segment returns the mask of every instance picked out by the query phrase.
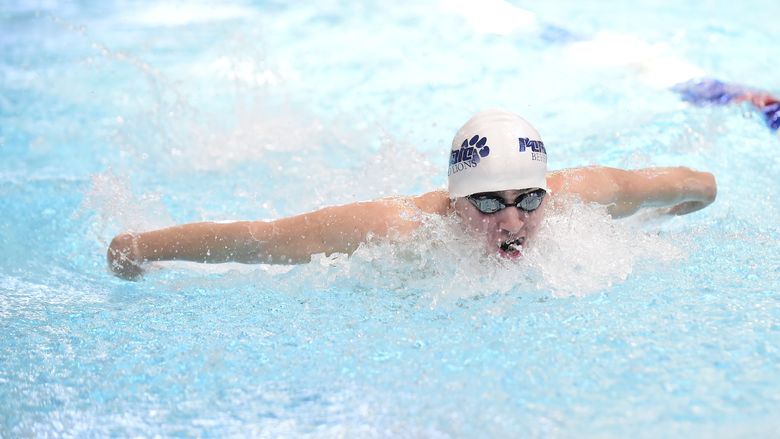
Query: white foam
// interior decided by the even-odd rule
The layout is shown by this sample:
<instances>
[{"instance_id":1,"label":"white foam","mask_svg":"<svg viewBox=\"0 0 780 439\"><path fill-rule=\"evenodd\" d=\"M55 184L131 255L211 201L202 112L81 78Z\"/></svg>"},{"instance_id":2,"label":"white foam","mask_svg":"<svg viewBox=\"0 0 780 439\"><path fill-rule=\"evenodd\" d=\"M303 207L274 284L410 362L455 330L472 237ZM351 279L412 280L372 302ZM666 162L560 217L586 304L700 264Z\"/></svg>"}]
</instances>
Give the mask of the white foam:
<instances>
[{"instance_id":1,"label":"white foam","mask_svg":"<svg viewBox=\"0 0 780 439\"><path fill-rule=\"evenodd\" d=\"M525 32L530 33L539 31L539 25L536 16L533 12L515 6L503 0L485 0L478 2L466 0L443 0L439 3L444 10L456 13L464 18L475 31L481 33L505 35L517 32Z\"/></svg>"},{"instance_id":2,"label":"white foam","mask_svg":"<svg viewBox=\"0 0 780 439\"><path fill-rule=\"evenodd\" d=\"M535 243L526 252L527 261L541 272L541 281L539 287L552 290L556 296L581 296L604 290L618 283L624 282L644 262L665 264L683 258L685 254L682 249L660 235L641 231L637 223L611 219L603 206L582 203L574 199L568 199L565 207L549 212Z\"/></svg>"},{"instance_id":3,"label":"white foam","mask_svg":"<svg viewBox=\"0 0 780 439\"><path fill-rule=\"evenodd\" d=\"M205 69L209 74L221 79L226 79L234 81L239 81L247 86L275 86L281 83L281 79L278 73L269 68L259 68L253 59L243 58L236 59L226 56L221 56L208 64ZM200 72L200 69L194 68L195 73Z\"/></svg>"},{"instance_id":4,"label":"white foam","mask_svg":"<svg viewBox=\"0 0 780 439\"><path fill-rule=\"evenodd\" d=\"M704 70L684 60L670 48L668 44L662 43L651 44L634 35L616 32L602 32L597 34L591 39L572 43L563 50L567 55L580 66L603 67L623 67L635 72L646 82L659 88L663 88L704 75Z\"/></svg>"}]
</instances>

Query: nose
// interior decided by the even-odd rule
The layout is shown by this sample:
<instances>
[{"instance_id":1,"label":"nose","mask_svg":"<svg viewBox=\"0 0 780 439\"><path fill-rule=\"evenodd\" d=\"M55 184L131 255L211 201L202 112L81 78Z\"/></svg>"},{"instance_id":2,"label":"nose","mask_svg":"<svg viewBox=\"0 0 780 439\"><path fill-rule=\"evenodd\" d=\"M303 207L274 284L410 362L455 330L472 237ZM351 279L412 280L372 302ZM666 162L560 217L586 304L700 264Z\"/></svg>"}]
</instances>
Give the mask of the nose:
<instances>
[{"instance_id":1,"label":"nose","mask_svg":"<svg viewBox=\"0 0 780 439\"><path fill-rule=\"evenodd\" d=\"M519 233L525 225L527 220L526 216L527 214L519 209L511 207L507 207L498 213L499 217L498 225L500 230L513 234Z\"/></svg>"}]
</instances>

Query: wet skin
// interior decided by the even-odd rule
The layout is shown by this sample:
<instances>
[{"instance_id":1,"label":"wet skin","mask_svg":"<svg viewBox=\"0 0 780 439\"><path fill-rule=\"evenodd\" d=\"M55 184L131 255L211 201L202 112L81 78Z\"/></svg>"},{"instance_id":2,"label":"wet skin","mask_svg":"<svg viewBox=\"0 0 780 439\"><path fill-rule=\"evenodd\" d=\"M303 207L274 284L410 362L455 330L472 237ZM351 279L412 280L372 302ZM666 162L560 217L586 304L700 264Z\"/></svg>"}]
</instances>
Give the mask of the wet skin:
<instances>
[{"instance_id":1,"label":"wet skin","mask_svg":"<svg viewBox=\"0 0 780 439\"><path fill-rule=\"evenodd\" d=\"M452 201L452 208L464 221L466 225L471 231L479 236L484 236L486 248L489 253L497 252L500 256L512 259L521 257L522 251L535 236L544 216L544 209L547 202L546 196L539 208L531 212L526 212L514 206L510 206L491 214L482 213L464 197ZM512 203L522 194L536 190L536 188L529 189L500 191L492 193L501 197L505 203Z\"/></svg>"}]
</instances>

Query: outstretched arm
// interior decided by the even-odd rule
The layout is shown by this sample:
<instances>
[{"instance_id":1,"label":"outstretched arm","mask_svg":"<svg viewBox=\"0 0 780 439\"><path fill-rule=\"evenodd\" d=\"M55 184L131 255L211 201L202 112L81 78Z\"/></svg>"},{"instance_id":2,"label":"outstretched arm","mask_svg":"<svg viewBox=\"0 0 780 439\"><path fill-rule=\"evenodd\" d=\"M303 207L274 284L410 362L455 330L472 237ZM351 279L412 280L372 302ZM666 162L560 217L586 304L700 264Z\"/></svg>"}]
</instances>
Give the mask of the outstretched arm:
<instances>
[{"instance_id":1,"label":"outstretched arm","mask_svg":"<svg viewBox=\"0 0 780 439\"><path fill-rule=\"evenodd\" d=\"M628 216L645 207L667 208L666 214L681 215L702 209L714 201L717 191L716 181L712 174L693 170L684 167L664 168L651 168L636 170L626 170L604 167L588 167L560 171L551 175L550 182L554 191L573 194L588 202L595 202L607 206L608 211L614 218Z\"/></svg>"},{"instance_id":2,"label":"outstretched arm","mask_svg":"<svg viewBox=\"0 0 780 439\"><path fill-rule=\"evenodd\" d=\"M406 235L419 225L419 213L437 211L446 205L441 202L447 196L431 193L415 198L392 198L324 208L317 211L272 221L243 221L224 223L205 222L188 224L136 234L124 233L114 238L109 247L107 257L110 269L118 276L132 280L142 274L141 264L148 261L180 260L210 263L234 262L255 263L291 264L308 262L313 254L351 253L363 242L373 236L379 239Z\"/></svg>"}]
</instances>

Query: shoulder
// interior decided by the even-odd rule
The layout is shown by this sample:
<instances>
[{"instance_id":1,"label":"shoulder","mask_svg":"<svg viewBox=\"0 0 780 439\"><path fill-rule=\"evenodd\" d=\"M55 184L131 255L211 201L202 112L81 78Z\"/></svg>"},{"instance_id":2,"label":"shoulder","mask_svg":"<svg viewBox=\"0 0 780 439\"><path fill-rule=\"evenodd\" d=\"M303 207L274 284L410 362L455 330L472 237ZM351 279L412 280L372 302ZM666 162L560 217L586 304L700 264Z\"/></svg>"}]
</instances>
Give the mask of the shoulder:
<instances>
[{"instance_id":1,"label":"shoulder","mask_svg":"<svg viewBox=\"0 0 780 439\"><path fill-rule=\"evenodd\" d=\"M370 204L389 213L400 213L406 216L410 214L415 215L420 213L446 215L450 209L450 200L447 191L443 190L437 190L414 196L397 196L384 198L369 202L356 203L363 205Z\"/></svg>"},{"instance_id":2,"label":"shoulder","mask_svg":"<svg viewBox=\"0 0 780 439\"><path fill-rule=\"evenodd\" d=\"M410 198L416 208L424 213L445 215L450 211L450 201L448 192L444 190L437 190L413 197Z\"/></svg>"}]
</instances>

